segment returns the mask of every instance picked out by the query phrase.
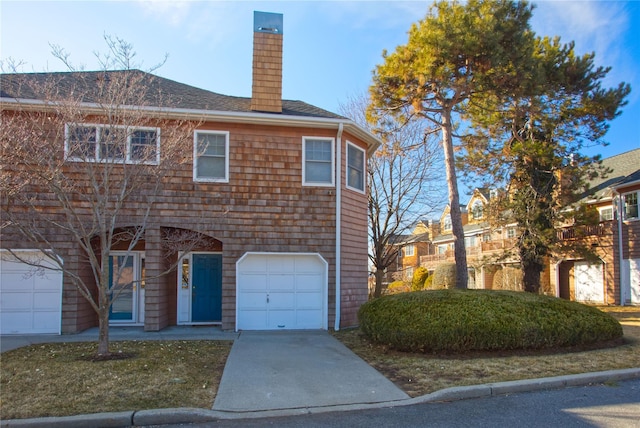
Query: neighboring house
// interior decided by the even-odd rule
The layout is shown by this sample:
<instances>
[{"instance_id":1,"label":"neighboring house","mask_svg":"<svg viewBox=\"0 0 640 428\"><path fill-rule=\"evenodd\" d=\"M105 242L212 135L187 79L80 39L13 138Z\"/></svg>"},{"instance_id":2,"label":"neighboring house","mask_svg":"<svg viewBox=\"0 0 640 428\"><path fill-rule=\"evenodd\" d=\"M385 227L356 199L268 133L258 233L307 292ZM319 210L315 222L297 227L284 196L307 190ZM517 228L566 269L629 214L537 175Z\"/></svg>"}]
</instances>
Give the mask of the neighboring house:
<instances>
[{"instance_id":1,"label":"neighboring house","mask_svg":"<svg viewBox=\"0 0 640 428\"><path fill-rule=\"evenodd\" d=\"M640 148L631 151L603 159L603 166L611 170L605 179L598 177L590 182L590 189L581 200L598 212L600 223L592 226L578 225L567 226L559 229L558 236L565 241L580 240L589 244L600 260L589 260L579 256L567 255L551 262L551 276L557 296L583 302L603 304L640 304L640 218L638 212L638 200L640 196Z\"/></svg>"},{"instance_id":2,"label":"neighboring house","mask_svg":"<svg viewBox=\"0 0 640 428\"><path fill-rule=\"evenodd\" d=\"M513 248L515 233L515 227L491 228L489 224L489 205L494 192L484 188L477 188L473 193L466 206L461 207L462 220L465 239L465 245L469 275L468 288L475 288L490 289L494 288L494 278L497 272L516 263L512 256L504 257L505 249ZM455 263L453 238L449 206L446 206L441 216L442 232L432 240L433 252L420 258L420 265L433 272L439 263Z\"/></svg>"},{"instance_id":3,"label":"neighboring house","mask_svg":"<svg viewBox=\"0 0 640 428\"><path fill-rule=\"evenodd\" d=\"M130 277L139 280L151 277L125 297L113 303L111 325L142 325L146 331L156 331L171 325L220 324L223 329L248 330L293 329L325 329L356 325L358 307L367 300L367 206L366 161L381 141L348 119L300 101L282 100L282 15L255 12L253 93L251 98L229 97L158 77L153 76L154 91L176 101L168 106L161 101L148 108L150 116L161 110L169 120L191 120L199 124L195 132L193 152L185 153L184 166L168 178L144 239L127 260L117 260L128 265ZM28 275L29 266L4 259L0 273L1 333L75 333L97 325L96 313L62 274ZM52 78L59 79L59 91L72 86L75 81L95 82L104 72L1 74L1 110L20 112L21 105L28 104L38 109L38 94L23 92L15 82ZM180 271L157 277L163 270L163 252L158 243L161 232L176 229L196 230L207 237L208 245L177 260ZM197 168L205 157L194 148L201 138L214 139L223 168ZM89 276L80 247L70 245L58 255L79 275ZM0 248L26 251L34 249L5 227ZM163 128L151 135L161 152ZM85 127L100 127L99 116ZM202 294L213 296L212 304L202 301ZM259 25L264 18L270 21L268 26ZM131 218L136 218L135 207L131 207ZM63 242L63 234L51 238ZM91 99L80 107L91 107Z\"/></svg>"},{"instance_id":4,"label":"neighboring house","mask_svg":"<svg viewBox=\"0 0 640 428\"><path fill-rule=\"evenodd\" d=\"M386 269L385 282L386 285L396 280L411 280L415 269L420 266L420 257L433 253L432 240L440 233L440 225L438 221L428 220L417 221L410 234L396 235L391 237L390 241L392 246L398 247L398 255L395 262Z\"/></svg>"},{"instance_id":5,"label":"neighboring house","mask_svg":"<svg viewBox=\"0 0 640 428\"><path fill-rule=\"evenodd\" d=\"M558 237L565 241L580 240L590 246L599 259L592 260L576 255L568 254L549 260L545 269L541 274L541 289L544 293L581 302L599 304L640 304L640 220L638 210L638 201L640 197L640 148L602 160L603 166L611 170L606 178L596 178L589 183L589 190L580 200L598 213L601 222L596 225L570 225L557 228ZM505 255L505 250L514 249L516 233L515 225L491 229L485 215L492 196L485 189L476 189L466 207L462 207L462 214L469 271L469 288L514 288L504 285L512 280L514 270L505 268L518 268L517 254ZM420 257L420 265L432 271L442 262L454 262L453 241L448 206L441 216L442 233L431 241L432 254ZM498 277L501 285L497 287Z\"/></svg>"}]
</instances>

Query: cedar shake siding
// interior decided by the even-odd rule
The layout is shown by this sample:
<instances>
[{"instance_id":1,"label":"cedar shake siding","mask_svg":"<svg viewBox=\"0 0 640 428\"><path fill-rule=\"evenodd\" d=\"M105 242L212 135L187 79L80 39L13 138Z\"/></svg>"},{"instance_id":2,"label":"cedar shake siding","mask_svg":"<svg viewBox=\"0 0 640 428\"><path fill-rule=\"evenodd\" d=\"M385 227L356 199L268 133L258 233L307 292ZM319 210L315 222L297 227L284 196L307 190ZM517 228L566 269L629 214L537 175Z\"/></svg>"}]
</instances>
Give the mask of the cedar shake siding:
<instances>
[{"instance_id":1,"label":"cedar shake siding","mask_svg":"<svg viewBox=\"0 0 640 428\"><path fill-rule=\"evenodd\" d=\"M327 325L333 328L336 317L336 195L341 194L341 267L340 326L351 326L357 323L357 309L367 298L367 192L358 192L348 189L345 182L346 141L358 146L369 156L381 142L347 119L299 101L282 100L282 114L251 112L251 99L224 96L145 74L142 79L159 92L168 91L176 96L176 105L164 106L170 113L160 122L153 116L159 114L149 106L149 126L160 126L160 135L173 124L172 114L183 120L192 115L198 131L216 131L228 134L228 182L194 181L194 146L185 152L184 162L165 176L161 193L154 204L139 250L144 251L146 278L144 289L144 328L151 332L178 323L179 274L175 271L166 275L159 275L179 257L175 250L168 258L161 244L163 234L186 230L195 231L205 237L207 244L194 250L222 254L222 309L221 324L223 329L236 329L236 262L248 252L271 253L318 254L327 262ZM303 141L305 137L330 139L341 152L341 166L335 163L334 170L341 174L341 192L336 192L336 186L303 185ZM62 333L73 333L97 325L97 316L68 278L63 278ZM19 80L43 81L51 74L1 75L3 115L10 109L19 112L23 107L16 99L37 98L37 94L29 92L30 85L18 85ZM67 236L57 230L46 231L68 267L90 281L91 273L82 250ZM95 81L95 73L52 73L63 89ZM140 207L131 201L124 209L117 228L128 228L140 223ZM2 248L34 248L14 230L7 228L3 231ZM43 203L43 210L57 210L56 205ZM96 111L90 123L101 124L100 117ZM88 90L86 103L95 102ZM47 195L41 194L38 200L46 201ZM159 150L162 157L162 136ZM338 131L344 127L341 138Z\"/></svg>"}]
</instances>

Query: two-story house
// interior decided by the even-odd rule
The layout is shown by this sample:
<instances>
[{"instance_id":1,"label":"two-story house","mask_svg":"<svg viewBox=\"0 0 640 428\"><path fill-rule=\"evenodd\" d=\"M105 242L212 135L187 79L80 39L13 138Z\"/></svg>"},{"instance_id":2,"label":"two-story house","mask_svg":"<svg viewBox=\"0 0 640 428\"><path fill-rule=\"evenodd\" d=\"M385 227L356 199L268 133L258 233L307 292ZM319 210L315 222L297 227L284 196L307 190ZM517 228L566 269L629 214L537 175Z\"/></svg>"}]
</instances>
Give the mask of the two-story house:
<instances>
[{"instance_id":1,"label":"two-story house","mask_svg":"<svg viewBox=\"0 0 640 428\"><path fill-rule=\"evenodd\" d=\"M513 256L505 257L505 250L513 247L515 232L515 228L511 226L500 228L491 228L489 221L489 207L494 191L483 188L476 188L472 194L467 204L461 207L462 218L469 273L469 288L475 288L490 289L494 288L494 279L497 273L501 278L503 269L514 265L515 261ZM439 263L454 263L454 240L451 227L450 208L446 206L441 216L442 233L434 238L432 242L433 252L421 258L420 264L433 272Z\"/></svg>"},{"instance_id":2,"label":"two-story house","mask_svg":"<svg viewBox=\"0 0 640 428\"><path fill-rule=\"evenodd\" d=\"M367 204L366 161L381 141L348 119L303 102L282 99L282 14L254 13L253 89L251 98L226 96L135 70L89 72L1 74L1 115L27 115L33 112L47 113L50 105L29 88L39 81L52 80L60 96L81 84L88 90L76 107L88 113L86 123L65 125L66 129L56 129L61 156L65 156L62 167L78 160L64 150L78 134L93 136L83 154L97 163L109 150L102 141L105 120L92 95L95 82L129 72L154 85L143 106L127 106L147 116L149 125L134 131L123 164L135 164L135 151L143 146L163 155L163 138L172 127L186 121L196 124L191 148L184 153L184 160L174 171L168 171L156 203L149 214L144 236L133 250L120 257L114 252L110 264L125 264L128 280L141 286L128 287L113 304L110 321L111 325L136 325L153 332L171 325L219 324L227 330L325 329L356 325L358 307L367 300ZM6 334L29 333L74 333L97 325L97 315L66 275L51 271L44 275L29 275L31 266L10 259L2 249L0 275L1 333ZM42 230L70 272L90 278L84 250L61 231ZM172 261L179 268L163 275L167 260L159 237L176 230L195 231L206 238L206 243L186 254L176 252ZM25 257L38 257L33 245L8 224L3 223L1 248L22 251ZM116 228L133 228L141 215L134 204L123 209L122 221ZM37 193L38 209L51 211L50 195ZM198 149L206 141L207 150Z\"/></svg>"},{"instance_id":3,"label":"two-story house","mask_svg":"<svg viewBox=\"0 0 640 428\"><path fill-rule=\"evenodd\" d=\"M551 265L553 285L557 296L578 301L601 304L640 304L640 218L638 214L638 198L640 194L640 148L608 158L602 160L603 166L611 171L605 178L597 177L590 182L590 189L583 197L581 201L597 212L600 222L596 225L585 225L575 224L557 229L560 240L571 241L578 240L589 245L598 258L596 260L573 254L567 254L552 261Z\"/></svg>"},{"instance_id":4,"label":"two-story house","mask_svg":"<svg viewBox=\"0 0 640 428\"><path fill-rule=\"evenodd\" d=\"M411 233L391 236L390 243L398 253L394 263L387 268L385 274L385 282L387 286L391 282L398 280L410 281L412 279L415 269L420 266L420 257L434 253L432 241L440 232L440 222L434 220L422 219L417 222L412 228Z\"/></svg>"}]
</instances>

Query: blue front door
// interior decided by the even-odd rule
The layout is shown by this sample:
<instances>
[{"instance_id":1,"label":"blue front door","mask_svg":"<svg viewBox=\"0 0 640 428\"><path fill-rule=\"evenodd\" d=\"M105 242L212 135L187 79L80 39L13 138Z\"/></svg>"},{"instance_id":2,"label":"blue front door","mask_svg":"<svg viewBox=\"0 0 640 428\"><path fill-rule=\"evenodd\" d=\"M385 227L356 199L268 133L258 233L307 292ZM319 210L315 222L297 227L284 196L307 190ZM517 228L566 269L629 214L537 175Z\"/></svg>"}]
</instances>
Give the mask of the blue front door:
<instances>
[{"instance_id":1,"label":"blue front door","mask_svg":"<svg viewBox=\"0 0 640 428\"><path fill-rule=\"evenodd\" d=\"M219 254L193 254L192 279L191 303L192 307L192 322L220 322L222 317L222 256Z\"/></svg>"}]
</instances>

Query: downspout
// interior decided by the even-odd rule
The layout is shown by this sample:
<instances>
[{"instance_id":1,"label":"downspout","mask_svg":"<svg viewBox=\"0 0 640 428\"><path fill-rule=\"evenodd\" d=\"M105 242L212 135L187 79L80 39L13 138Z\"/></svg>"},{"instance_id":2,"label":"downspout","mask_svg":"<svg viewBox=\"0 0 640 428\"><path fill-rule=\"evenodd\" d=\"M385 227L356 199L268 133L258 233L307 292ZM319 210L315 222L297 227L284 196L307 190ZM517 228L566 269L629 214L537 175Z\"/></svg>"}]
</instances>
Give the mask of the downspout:
<instances>
[{"instance_id":1,"label":"downspout","mask_svg":"<svg viewBox=\"0 0 640 428\"><path fill-rule=\"evenodd\" d=\"M336 141L336 226L336 236L335 240L336 244L335 255L335 319L334 330L339 332L340 326L341 298L341 175L342 171L341 156L343 126L343 122L338 124L338 129Z\"/></svg>"},{"instance_id":2,"label":"downspout","mask_svg":"<svg viewBox=\"0 0 640 428\"><path fill-rule=\"evenodd\" d=\"M619 267L620 289L620 305L623 306L625 305L625 289L626 285L623 278L624 267L622 233L622 218L623 212L622 199L620 194L614 189L614 194L616 194L617 204L617 217L619 249Z\"/></svg>"}]
</instances>

